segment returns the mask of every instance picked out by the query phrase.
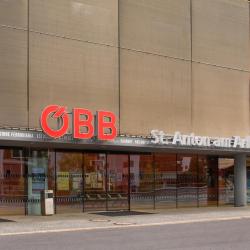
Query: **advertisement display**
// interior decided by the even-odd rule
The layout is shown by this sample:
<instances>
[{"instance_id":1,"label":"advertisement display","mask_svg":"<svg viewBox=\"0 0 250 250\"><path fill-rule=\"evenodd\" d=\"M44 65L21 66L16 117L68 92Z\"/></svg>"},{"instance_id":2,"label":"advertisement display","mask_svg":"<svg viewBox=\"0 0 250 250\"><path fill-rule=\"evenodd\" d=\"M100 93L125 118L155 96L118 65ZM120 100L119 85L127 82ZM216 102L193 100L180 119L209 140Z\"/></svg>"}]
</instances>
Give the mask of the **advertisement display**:
<instances>
[{"instance_id":1,"label":"advertisement display","mask_svg":"<svg viewBox=\"0 0 250 250\"><path fill-rule=\"evenodd\" d=\"M57 172L57 190L60 191L69 191L69 172Z\"/></svg>"},{"instance_id":2,"label":"advertisement display","mask_svg":"<svg viewBox=\"0 0 250 250\"><path fill-rule=\"evenodd\" d=\"M44 190L45 188L45 169L42 167L33 167L32 170L32 193L39 193L40 195L40 191Z\"/></svg>"},{"instance_id":3,"label":"advertisement display","mask_svg":"<svg viewBox=\"0 0 250 250\"><path fill-rule=\"evenodd\" d=\"M72 180L72 190L75 192L81 192L82 186L82 177L76 176L73 175ZM72 174L71 175L72 177Z\"/></svg>"}]
</instances>

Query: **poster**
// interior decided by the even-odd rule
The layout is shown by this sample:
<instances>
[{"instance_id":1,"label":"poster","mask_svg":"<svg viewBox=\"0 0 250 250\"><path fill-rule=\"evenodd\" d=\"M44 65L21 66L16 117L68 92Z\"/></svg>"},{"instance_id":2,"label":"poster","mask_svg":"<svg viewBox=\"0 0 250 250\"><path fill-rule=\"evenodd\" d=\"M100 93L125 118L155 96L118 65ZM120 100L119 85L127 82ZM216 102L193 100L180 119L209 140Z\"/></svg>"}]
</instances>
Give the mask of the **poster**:
<instances>
[{"instance_id":1,"label":"poster","mask_svg":"<svg viewBox=\"0 0 250 250\"><path fill-rule=\"evenodd\" d=\"M192 157L183 157L183 160L182 158L181 164L182 172L188 172L190 169L191 161Z\"/></svg>"},{"instance_id":2,"label":"poster","mask_svg":"<svg viewBox=\"0 0 250 250\"><path fill-rule=\"evenodd\" d=\"M57 190L60 191L69 191L69 172L58 172L57 175Z\"/></svg>"},{"instance_id":3,"label":"poster","mask_svg":"<svg viewBox=\"0 0 250 250\"><path fill-rule=\"evenodd\" d=\"M32 193L41 193L39 192L45 189L45 169L42 167L33 167L32 170Z\"/></svg>"},{"instance_id":4,"label":"poster","mask_svg":"<svg viewBox=\"0 0 250 250\"><path fill-rule=\"evenodd\" d=\"M93 173L90 173L90 178L91 188L98 188L97 183L97 174L95 172L91 172Z\"/></svg>"},{"instance_id":5,"label":"poster","mask_svg":"<svg viewBox=\"0 0 250 250\"><path fill-rule=\"evenodd\" d=\"M72 190L75 191L80 191L81 193L82 185L82 177L73 177L72 180Z\"/></svg>"}]
</instances>

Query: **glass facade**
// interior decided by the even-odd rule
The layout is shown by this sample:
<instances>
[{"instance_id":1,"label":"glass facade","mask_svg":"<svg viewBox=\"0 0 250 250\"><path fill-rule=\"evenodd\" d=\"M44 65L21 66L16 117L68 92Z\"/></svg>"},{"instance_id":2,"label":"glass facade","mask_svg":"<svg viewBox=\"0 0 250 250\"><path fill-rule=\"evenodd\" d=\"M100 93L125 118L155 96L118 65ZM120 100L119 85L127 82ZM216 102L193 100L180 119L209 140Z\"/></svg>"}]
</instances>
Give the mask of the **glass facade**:
<instances>
[{"instance_id":1,"label":"glass facade","mask_svg":"<svg viewBox=\"0 0 250 250\"><path fill-rule=\"evenodd\" d=\"M187 207L191 206L193 207L198 206L198 171L197 156L195 155L177 155L177 206L180 207Z\"/></svg>"},{"instance_id":2,"label":"glass facade","mask_svg":"<svg viewBox=\"0 0 250 250\"><path fill-rule=\"evenodd\" d=\"M250 157L249 158L248 157L246 161L247 169L247 202L250 203Z\"/></svg>"},{"instance_id":3,"label":"glass facade","mask_svg":"<svg viewBox=\"0 0 250 250\"><path fill-rule=\"evenodd\" d=\"M198 206L214 206L218 204L218 157L212 156L198 156Z\"/></svg>"},{"instance_id":4,"label":"glass facade","mask_svg":"<svg viewBox=\"0 0 250 250\"><path fill-rule=\"evenodd\" d=\"M219 199L219 205L230 205L234 204L234 161L233 159L225 158L222 158L218 159L218 171Z\"/></svg>"},{"instance_id":5,"label":"glass facade","mask_svg":"<svg viewBox=\"0 0 250 250\"><path fill-rule=\"evenodd\" d=\"M107 206L107 180L106 175L107 177L106 160L106 154L92 153L85 153L84 156L84 190L85 196L84 203L84 207L86 211L97 210L106 210Z\"/></svg>"},{"instance_id":6,"label":"glass facade","mask_svg":"<svg viewBox=\"0 0 250 250\"><path fill-rule=\"evenodd\" d=\"M27 152L26 162L27 176L27 194L28 198L27 207L27 212L28 214L37 215L41 214L40 195L41 191L49 188L48 185L48 151L40 150L33 150Z\"/></svg>"},{"instance_id":7,"label":"glass facade","mask_svg":"<svg viewBox=\"0 0 250 250\"><path fill-rule=\"evenodd\" d=\"M108 210L117 210L128 209L129 207L129 156L126 154L108 154L107 157L107 190Z\"/></svg>"},{"instance_id":8,"label":"glass facade","mask_svg":"<svg viewBox=\"0 0 250 250\"><path fill-rule=\"evenodd\" d=\"M155 170L155 207L157 208L172 207L176 207L177 189L177 155L173 154L155 154L154 156Z\"/></svg>"},{"instance_id":9,"label":"glass facade","mask_svg":"<svg viewBox=\"0 0 250 250\"><path fill-rule=\"evenodd\" d=\"M27 179L25 178L26 174L25 163L23 156L23 151L19 149L12 150L6 149L0 149L0 215L3 214L9 215L10 214L25 214L27 196L26 195L26 183Z\"/></svg>"},{"instance_id":10,"label":"glass facade","mask_svg":"<svg viewBox=\"0 0 250 250\"><path fill-rule=\"evenodd\" d=\"M131 153L79 152L50 150L2 148L0 152L0 214L16 214L41 215L41 209L40 192L45 189L50 189L54 191L56 213L71 213L89 211L153 209L188 207L221 206L234 204L234 160L230 158L222 158L215 156L188 154L148 153L135 154Z\"/></svg>"},{"instance_id":11,"label":"glass facade","mask_svg":"<svg viewBox=\"0 0 250 250\"><path fill-rule=\"evenodd\" d=\"M145 208L154 209L154 203L155 191L154 193L155 185L155 179L153 161L153 156L150 154L138 154L134 155L130 155L130 205L131 209L147 209Z\"/></svg>"},{"instance_id":12,"label":"glass facade","mask_svg":"<svg viewBox=\"0 0 250 250\"><path fill-rule=\"evenodd\" d=\"M83 156L81 153L69 152L56 152L56 186L55 191L56 211L57 213L74 212L82 212L83 210Z\"/></svg>"}]
</instances>

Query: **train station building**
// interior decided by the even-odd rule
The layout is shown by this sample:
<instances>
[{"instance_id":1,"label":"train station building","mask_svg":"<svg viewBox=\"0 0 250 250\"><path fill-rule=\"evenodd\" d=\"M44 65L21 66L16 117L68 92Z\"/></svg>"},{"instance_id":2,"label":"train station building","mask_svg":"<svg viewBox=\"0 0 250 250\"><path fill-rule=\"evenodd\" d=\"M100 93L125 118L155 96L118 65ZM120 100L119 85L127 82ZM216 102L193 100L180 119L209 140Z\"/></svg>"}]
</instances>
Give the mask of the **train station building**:
<instances>
[{"instance_id":1,"label":"train station building","mask_svg":"<svg viewBox=\"0 0 250 250\"><path fill-rule=\"evenodd\" d=\"M247 206L250 196L250 93L249 73L250 53L249 49L250 7L248 0L35 0L20 0L0 1L0 215L18 214L23 215L41 215L41 191L53 190L55 213L68 213L92 211L133 210L218 206Z\"/></svg>"}]
</instances>

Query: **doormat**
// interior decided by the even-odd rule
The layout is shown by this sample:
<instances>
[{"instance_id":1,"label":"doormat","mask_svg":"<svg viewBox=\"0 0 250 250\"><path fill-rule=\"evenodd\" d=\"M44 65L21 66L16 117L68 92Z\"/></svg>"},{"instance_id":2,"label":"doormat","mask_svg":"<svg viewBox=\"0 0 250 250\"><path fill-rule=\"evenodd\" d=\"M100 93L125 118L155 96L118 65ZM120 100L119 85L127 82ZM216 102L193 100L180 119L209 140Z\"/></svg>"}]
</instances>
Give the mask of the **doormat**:
<instances>
[{"instance_id":1,"label":"doormat","mask_svg":"<svg viewBox=\"0 0 250 250\"><path fill-rule=\"evenodd\" d=\"M0 223L3 222L14 222L16 221L5 219L0 218Z\"/></svg>"},{"instance_id":2,"label":"doormat","mask_svg":"<svg viewBox=\"0 0 250 250\"><path fill-rule=\"evenodd\" d=\"M118 216L126 216L143 215L148 215L153 214L155 213L148 212L132 211L102 211L104 212L99 212L89 213L92 214L98 215L109 216L113 217Z\"/></svg>"}]
</instances>

